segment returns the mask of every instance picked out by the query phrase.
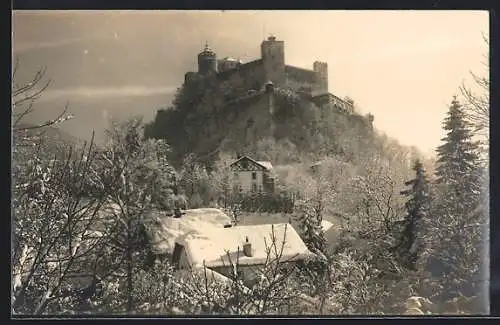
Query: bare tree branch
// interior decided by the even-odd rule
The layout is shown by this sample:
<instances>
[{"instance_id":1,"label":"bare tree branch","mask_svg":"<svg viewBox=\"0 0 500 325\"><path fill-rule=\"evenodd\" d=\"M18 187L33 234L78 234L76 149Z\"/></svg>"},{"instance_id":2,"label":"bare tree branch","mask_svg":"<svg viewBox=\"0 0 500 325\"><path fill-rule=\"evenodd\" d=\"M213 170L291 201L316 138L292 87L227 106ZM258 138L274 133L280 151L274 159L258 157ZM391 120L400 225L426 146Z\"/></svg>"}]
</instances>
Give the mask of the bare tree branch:
<instances>
[{"instance_id":1,"label":"bare tree branch","mask_svg":"<svg viewBox=\"0 0 500 325\"><path fill-rule=\"evenodd\" d=\"M474 88L477 88L477 92L463 82L460 88L460 92L465 99L464 112L468 120L473 127L474 133L480 137L482 146L484 148L488 149L489 135L490 108L489 99L490 86L489 75L489 58L488 54L483 55L486 59L483 63L486 69L483 75L479 75L471 71L470 73L473 80ZM486 35L482 33L483 40L489 46L489 40Z\"/></svg>"},{"instance_id":2,"label":"bare tree branch","mask_svg":"<svg viewBox=\"0 0 500 325\"><path fill-rule=\"evenodd\" d=\"M33 129L37 129L58 124L72 118L72 116L67 114L68 104L66 104L64 110L55 119L51 119L45 122L29 127L21 127L19 126L26 117L33 113L34 109L33 107L36 102L50 85L51 81L50 79L45 80L46 68L39 69L34 75L31 80L23 84L19 84L16 79L18 74L19 64L19 58L16 58L13 69L12 78L12 115L14 119L12 126L13 131L24 131Z\"/></svg>"}]
</instances>

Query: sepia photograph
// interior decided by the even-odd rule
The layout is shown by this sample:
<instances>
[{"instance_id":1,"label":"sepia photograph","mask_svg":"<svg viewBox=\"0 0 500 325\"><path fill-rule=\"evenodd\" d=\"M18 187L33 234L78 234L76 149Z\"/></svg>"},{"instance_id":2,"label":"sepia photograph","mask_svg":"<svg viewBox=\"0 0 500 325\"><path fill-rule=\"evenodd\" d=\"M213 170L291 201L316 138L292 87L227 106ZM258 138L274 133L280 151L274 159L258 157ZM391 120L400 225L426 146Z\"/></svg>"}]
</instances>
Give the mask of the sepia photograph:
<instances>
[{"instance_id":1,"label":"sepia photograph","mask_svg":"<svg viewBox=\"0 0 500 325\"><path fill-rule=\"evenodd\" d=\"M12 10L11 126L12 138L11 175L11 317L92 316L198 317L390 315L490 315L489 188L489 127L490 123L489 76L489 11L450 10Z\"/></svg>"}]
</instances>

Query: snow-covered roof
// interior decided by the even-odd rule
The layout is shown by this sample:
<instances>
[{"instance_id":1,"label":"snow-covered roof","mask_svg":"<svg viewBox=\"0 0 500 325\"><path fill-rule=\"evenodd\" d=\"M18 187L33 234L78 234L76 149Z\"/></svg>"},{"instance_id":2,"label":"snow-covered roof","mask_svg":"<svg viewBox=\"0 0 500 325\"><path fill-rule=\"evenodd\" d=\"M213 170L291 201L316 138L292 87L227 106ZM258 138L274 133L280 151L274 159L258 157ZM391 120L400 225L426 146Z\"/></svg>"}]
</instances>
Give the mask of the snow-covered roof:
<instances>
[{"instance_id":1,"label":"snow-covered roof","mask_svg":"<svg viewBox=\"0 0 500 325\"><path fill-rule=\"evenodd\" d=\"M159 253L172 253L175 243L177 239L185 236L190 233L198 233L205 229L218 228L222 228L226 225L231 224L231 218L222 211L214 208L208 208L204 209L191 209L185 210L185 214L180 218L175 218L164 216L159 216L159 222L153 231L153 249Z\"/></svg>"},{"instance_id":2,"label":"snow-covered roof","mask_svg":"<svg viewBox=\"0 0 500 325\"><path fill-rule=\"evenodd\" d=\"M268 170L271 170L273 167L271 162L267 161L257 161L258 165L259 164Z\"/></svg>"},{"instance_id":3,"label":"snow-covered roof","mask_svg":"<svg viewBox=\"0 0 500 325\"><path fill-rule=\"evenodd\" d=\"M321 224L322 228L322 229L324 232L328 231L332 226L333 228L333 223L330 222L326 220L322 220Z\"/></svg>"},{"instance_id":4,"label":"snow-covered roof","mask_svg":"<svg viewBox=\"0 0 500 325\"><path fill-rule=\"evenodd\" d=\"M240 161L246 159L247 159L253 163L257 164L269 171L273 168L272 163L268 161L257 161L247 156L243 156L241 157L232 163L231 162L231 166L235 165L236 164Z\"/></svg>"},{"instance_id":5,"label":"snow-covered roof","mask_svg":"<svg viewBox=\"0 0 500 325\"><path fill-rule=\"evenodd\" d=\"M215 208L200 208L198 209L191 209L185 210L182 219L196 221L201 221L208 222L215 225L219 225L223 226L231 224L231 218L225 214L222 210Z\"/></svg>"},{"instance_id":6,"label":"snow-covered roof","mask_svg":"<svg viewBox=\"0 0 500 325\"><path fill-rule=\"evenodd\" d=\"M187 254L188 260L192 267L202 267L204 262L207 267L227 266L231 263L229 259L235 264L237 259L240 265L255 265L264 264L267 258L267 252L266 247L271 247L273 228L276 241L277 250L280 252L283 239L285 239L283 250L280 261L282 262L298 260L314 256L308 249L293 227L289 224L282 223L273 225L269 224L262 225L242 226L238 226L230 228L206 228L199 232L189 234L182 238L179 238L178 243L183 245ZM247 237L252 246L253 253L251 257L244 255L242 247ZM277 258L274 249L271 249L269 259Z\"/></svg>"}]
</instances>

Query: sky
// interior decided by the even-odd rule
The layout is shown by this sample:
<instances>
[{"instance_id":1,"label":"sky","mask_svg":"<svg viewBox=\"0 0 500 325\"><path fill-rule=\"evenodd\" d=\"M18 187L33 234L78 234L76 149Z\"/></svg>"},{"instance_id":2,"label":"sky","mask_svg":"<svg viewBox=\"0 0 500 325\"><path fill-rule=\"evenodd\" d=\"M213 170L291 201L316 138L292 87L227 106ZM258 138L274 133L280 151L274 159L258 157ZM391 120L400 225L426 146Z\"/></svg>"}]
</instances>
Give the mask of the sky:
<instances>
[{"instance_id":1,"label":"sky","mask_svg":"<svg viewBox=\"0 0 500 325\"><path fill-rule=\"evenodd\" d=\"M111 118L122 119L142 114L146 121L153 119L156 111L169 105L177 88L181 86L186 71L196 71L196 56L207 41L220 58L229 56L249 61L260 58L260 42L271 34L284 41L286 64L311 69L314 60L328 61L329 91L341 98L347 96L353 99L361 114L372 113L375 117L374 124L377 129L405 145L415 146L428 154L438 146L443 135L442 122L453 96L459 94L459 87L463 82L473 87L470 72L488 74L484 62L489 49L483 39L483 33L488 37L489 23L487 11L282 11L13 11L12 55L20 61L16 81L28 80L40 67L45 67L51 84L37 103L31 119L37 121L52 118L68 103L74 118L60 127L78 137L89 138L93 130L101 137Z\"/></svg>"}]
</instances>

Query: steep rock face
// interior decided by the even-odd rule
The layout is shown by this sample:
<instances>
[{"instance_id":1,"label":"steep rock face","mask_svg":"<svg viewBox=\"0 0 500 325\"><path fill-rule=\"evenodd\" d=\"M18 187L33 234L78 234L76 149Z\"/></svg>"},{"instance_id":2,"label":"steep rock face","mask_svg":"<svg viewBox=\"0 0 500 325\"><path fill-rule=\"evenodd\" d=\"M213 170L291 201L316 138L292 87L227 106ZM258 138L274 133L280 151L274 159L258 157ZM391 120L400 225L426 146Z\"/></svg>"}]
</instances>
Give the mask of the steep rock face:
<instances>
[{"instance_id":1,"label":"steep rock face","mask_svg":"<svg viewBox=\"0 0 500 325\"><path fill-rule=\"evenodd\" d=\"M180 89L174 101L174 108L158 111L155 121L148 126L148 136L167 139L177 156L172 159L179 162L188 154L193 154L201 161L211 163L219 151L253 155L257 150L257 144L260 140L272 138L276 140L285 139L295 145L300 152L339 153L340 141L343 133L351 139L370 137L371 125L366 118L354 113L345 111L338 107L338 103L329 101L317 102L310 94L286 88L279 88L270 83L265 84L258 90L233 89L230 84L223 86L209 77L208 79L193 79Z\"/></svg>"},{"instance_id":2,"label":"steep rock face","mask_svg":"<svg viewBox=\"0 0 500 325\"><path fill-rule=\"evenodd\" d=\"M263 92L258 92L245 98L239 99L229 104L226 108L227 114L225 118L227 125L227 138L233 140L238 146L245 146L255 142L259 137L268 136L273 136L273 128L272 103L274 95Z\"/></svg>"},{"instance_id":3,"label":"steep rock face","mask_svg":"<svg viewBox=\"0 0 500 325\"><path fill-rule=\"evenodd\" d=\"M225 102L217 108L217 113L201 113L184 120L184 131L186 134L184 141L179 141L185 143L187 147L186 153L192 153L198 156L210 155L211 152L216 151L222 146L231 151L236 151L253 143L261 137L273 136L273 121L271 109L273 95L262 91L245 94L245 95L238 98L231 100Z\"/></svg>"},{"instance_id":4,"label":"steep rock face","mask_svg":"<svg viewBox=\"0 0 500 325\"><path fill-rule=\"evenodd\" d=\"M319 122L321 109L307 99L290 90L271 87L263 90L248 93L238 98L227 102L219 111L220 115L212 115L203 121L209 130L203 133L204 140L199 140L193 147L193 152L201 153L219 149L226 151L252 155L256 155L256 144L263 139L273 138L277 140L288 139L293 143L300 144L306 149L309 137L313 134Z\"/></svg>"}]
</instances>

